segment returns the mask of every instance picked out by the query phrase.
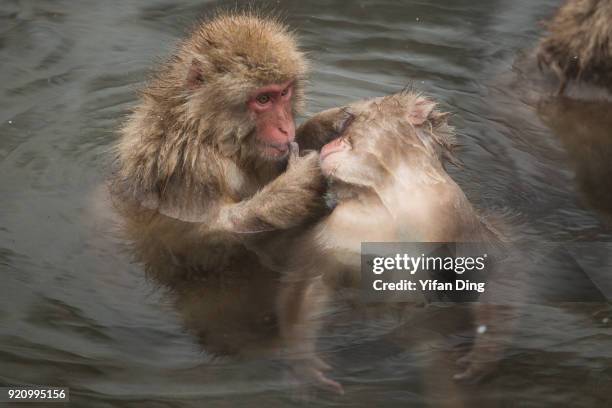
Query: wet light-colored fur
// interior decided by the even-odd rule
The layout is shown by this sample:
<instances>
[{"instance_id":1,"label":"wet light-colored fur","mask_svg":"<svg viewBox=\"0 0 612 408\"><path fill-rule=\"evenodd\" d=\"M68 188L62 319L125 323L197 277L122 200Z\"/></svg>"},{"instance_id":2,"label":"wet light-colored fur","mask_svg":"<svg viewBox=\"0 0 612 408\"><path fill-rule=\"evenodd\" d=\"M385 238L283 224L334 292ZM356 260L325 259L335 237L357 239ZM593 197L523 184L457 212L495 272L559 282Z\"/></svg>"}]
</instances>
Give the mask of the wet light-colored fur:
<instances>
[{"instance_id":1,"label":"wet light-colored fur","mask_svg":"<svg viewBox=\"0 0 612 408\"><path fill-rule=\"evenodd\" d=\"M355 118L345 136L353 147L352 151L337 153L326 158L332 165L330 194L337 200L337 205L331 215L318 225L317 242L331 250L340 247L358 254L361 242L370 241L444 242L480 239L483 222L474 210L463 192L445 170L444 163L450 160L456 162L453 153L455 142L454 130L447 122L448 115L437 110L435 103L421 95L409 92L352 104L347 109Z\"/></svg>"},{"instance_id":2,"label":"wet light-colored fur","mask_svg":"<svg viewBox=\"0 0 612 408\"><path fill-rule=\"evenodd\" d=\"M298 241L291 254L292 262L285 275L285 285L279 300L281 330L289 355L296 360L300 370L329 387L333 381L325 378L319 371L320 364L315 356L315 336L325 302L335 290L342 286L359 287L361 242L480 242L498 239L496 233L480 218L461 189L445 171L444 163L449 160L457 162L453 154L455 143L454 129L447 123L448 115L438 110L435 102L419 94L407 91L390 96L357 102L342 109L334 109L320 113L303 125L304 130L329 132L340 128L347 117L352 115L355 119L341 136L352 146L350 150L331 154L323 159L322 167L328 175L330 200L335 206L332 213L317 224ZM308 136L310 140L327 138L317 134ZM309 357L315 362L308 365Z\"/></svg>"},{"instance_id":3,"label":"wet light-colored fur","mask_svg":"<svg viewBox=\"0 0 612 408\"><path fill-rule=\"evenodd\" d=\"M560 92L563 92L567 81L573 80L589 82L612 89L612 0L568 0L546 26L549 32L547 36L541 40L538 51L538 59L540 63L550 67L557 75L561 83Z\"/></svg>"}]
</instances>

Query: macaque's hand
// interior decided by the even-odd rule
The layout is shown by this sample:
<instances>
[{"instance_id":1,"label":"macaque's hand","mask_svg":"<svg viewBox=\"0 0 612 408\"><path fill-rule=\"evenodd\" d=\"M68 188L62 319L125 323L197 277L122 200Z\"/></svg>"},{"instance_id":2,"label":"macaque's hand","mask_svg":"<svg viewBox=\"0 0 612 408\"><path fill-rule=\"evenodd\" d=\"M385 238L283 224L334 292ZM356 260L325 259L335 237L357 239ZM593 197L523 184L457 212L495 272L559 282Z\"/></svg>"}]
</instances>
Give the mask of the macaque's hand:
<instances>
[{"instance_id":1,"label":"macaque's hand","mask_svg":"<svg viewBox=\"0 0 612 408\"><path fill-rule=\"evenodd\" d=\"M322 214L325 208L325 202L323 196L325 185L319 162L318 153L312 152L300 158L297 146L292 143L290 147L290 155L287 170L268 184L254 196L248 200L222 208L220 218L220 228L233 232L244 233L254 233L288 229L302 224L306 221Z\"/></svg>"},{"instance_id":2,"label":"macaque's hand","mask_svg":"<svg viewBox=\"0 0 612 408\"><path fill-rule=\"evenodd\" d=\"M290 153L287 171L285 174L289 177L290 175L297 178L296 182L301 185L307 190L320 191L323 189L323 177L320 168L319 157L319 153L315 151L308 151L301 157L297 143L293 142L290 145Z\"/></svg>"},{"instance_id":3,"label":"macaque's hand","mask_svg":"<svg viewBox=\"0 0 612 408\"><path fill-rule=\"evenodd\" d=\"M341 135L345 122L350 115L343 108L332 108L318 113L302 124L296 131L296 141L302 149L320 150L325 144Z\"/></svg>"},{"instance_id":4,"label":"macaque's hand","mask_svg":"<svg viewBox=\"0 0 612 408\"><path fill-rule=\"evenodd\" d=\"M283 175L287 182L291 184L293 197L289 197L289 200L294 203L301 202L308 208L314 209L320 207L323 203L322 197L325 190L325 182L321 171L318 152L310 151L301 157L297 143L292 142L290 146L290 154L288 166L285 174Z\"/></svg>"},{"instance_id":5,"label":"macaque's hand","mask_svg":"<svg viewBox=\"0 0 612 408\"><path fill-rule=\"evenodd\" d=\"M273 219L275 227L285 229L300 224L324 208L323 194L325 189L325 182L320 168L318 152L308 152L305 156L299 157L299 149L296 143L291 143L289 161L287 170L269 185L269 191L267 195L272 202L269 204L274 215Z\"/></svg>"},{"instance_id":6,"label":"macaque's hand","mask_svg":"<svg viewBox=\"0 0 612 408\"><path fill-rule=\"evenodd\" d=\"M453 379L460 382L469 383L477 383L494 372L497 367L500 357L501 351L497 348L487 348L475 346L469 353L457 360L457 365L460 371L453 376Z\"/></svg>"},{"instance_id":7,"label":"macaque's hand","mask_svg":"<svg viewBox=\"0 0 612 408\"><path fill-rule=\"evenodd\" d=\"M344 390L341 384L327 377L323 372L332 369L329 365L316 356L313 356L309 358L296 360L292 360L290 363L291 372L294 378L298 383L298 387L302 390L311 387L331 392L335 394L344 395Z\"/></svg>"},{"instance_id":8,"label":"macaque's hand","mask_svg":"<svg viewBox=\"0 0 612 408\"><path fill-rule=\"evenodd\" d=\"M512 321L504 315L504 308L497 307L490 305L482 305L476 312L477 320L479 323L476 336L471 351L457 361L458 367L461 371L453 376L454 379L462 382L473 383L477 382L493 373L504 355L506 344L511 335L514 325Z\"/></svg>"}]
</instances>

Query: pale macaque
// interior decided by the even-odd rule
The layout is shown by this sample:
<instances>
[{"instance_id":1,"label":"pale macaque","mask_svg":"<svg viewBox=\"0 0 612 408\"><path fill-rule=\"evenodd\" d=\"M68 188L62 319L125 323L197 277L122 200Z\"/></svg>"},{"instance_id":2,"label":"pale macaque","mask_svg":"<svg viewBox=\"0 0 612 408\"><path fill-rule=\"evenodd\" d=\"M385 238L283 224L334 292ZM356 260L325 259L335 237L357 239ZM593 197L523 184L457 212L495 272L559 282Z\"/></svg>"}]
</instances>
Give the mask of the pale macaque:
<instances>
[{"instance_id":1,"label":"pale macaque","mask_svg":"<svg viewBox=\"0 0 612 408\"><path fill-rule=\"evenodd\" d=\"M279 21L250 14L221 14L195 28L191 35L180 43L172 56L161 66L141 92L139 101L122 128L116 151L116 170L111 185L113 203L122 218L122 229L150 278L169 290L185 323L211 351L226 354L248 353L259 346L258 339L272 338L277 333L275 299L278 274L262 265L247 245L278 231L289 229L313 218L324 206L322 192L324 188L317 152L299 158L295 137L294 115L303 106L303 90L307 64L292 32Z\"/></svg>"},{"instance_id":2,"label":"pale macaque","mask_svg":"<svg viewBox=\"0 0 612 408\"><path fill-rule=\"evenodd\" d=\"M448 114L436 110L436 103L421 95L406 91L394 95L353 103L346 107L328 110L313 117L298 129L299 136L312 143L330 141L321 148L320 157L322 171L328 181L327 202L334 209L293 244L279 302L280 326L288 357L300 375L311 381L332 389L341 390L341 386L323 374L325 366L317 356L315 349L316 332L321 322L316 317L324 310L326 299L342 286L359 287L361 242L501 242L500 235L479 216L461 189L446 172L444 162L455 161L453 151L455 144L454 130L447 122Z\"/></svg>"},{"instance_id":3,"label":"pale macaque","mask_svg":"<svg viewBox=\"0 0 612 408\"><path fill-rule=\"evenodd\" d=\"M586 82L612 90L612 0L567 0L552 19L547 23L546 27L549 32L540 42L537 52L537 57L539 68L548 67L555 73L559 81L558 94L563 94L570 81Z\"/></svg>"}]
</instances>

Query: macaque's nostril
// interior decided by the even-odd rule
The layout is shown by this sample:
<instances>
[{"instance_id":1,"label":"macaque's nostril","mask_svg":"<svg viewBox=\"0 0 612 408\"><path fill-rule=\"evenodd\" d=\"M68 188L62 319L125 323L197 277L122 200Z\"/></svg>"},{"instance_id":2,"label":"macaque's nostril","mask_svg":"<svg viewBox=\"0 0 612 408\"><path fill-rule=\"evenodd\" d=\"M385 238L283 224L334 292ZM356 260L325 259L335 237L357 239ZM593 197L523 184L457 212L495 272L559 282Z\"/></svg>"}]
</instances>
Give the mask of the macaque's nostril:
<instances>
[{"instance_id":1,"label":"macaque's nostril","mask_svg":"<svg viewBox=\"0 0 612 408\"><path fill-rule=\"evenodd\" d=\"M279 126L278 130L285 135L288 135L288 133L284 128L280 127Z\"/></svg>"}]
</instances>

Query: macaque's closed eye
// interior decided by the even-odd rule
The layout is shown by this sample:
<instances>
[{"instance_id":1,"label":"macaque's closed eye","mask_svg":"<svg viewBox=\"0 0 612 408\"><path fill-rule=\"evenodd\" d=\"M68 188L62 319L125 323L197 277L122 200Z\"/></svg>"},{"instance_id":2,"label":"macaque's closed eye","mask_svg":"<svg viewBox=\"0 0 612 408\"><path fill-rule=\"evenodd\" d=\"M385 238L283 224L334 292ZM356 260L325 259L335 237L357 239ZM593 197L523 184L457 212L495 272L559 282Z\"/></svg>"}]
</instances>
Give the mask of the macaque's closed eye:
<instances>
[{"instance_id":1,"label":"macaque's closed eye","mask_svg":"<svg viewBox=\"0 0 612 408\"><path fill-rule=\"evenodd\" d=\"M341 137L345 136L345 134L350 126L354 121L356 117L356 115L350 112L347 108L343 108L342 111L344 113L345 117L341 123L340 126L338 133L338 136Z\"/></svg>"}]
</instances>

